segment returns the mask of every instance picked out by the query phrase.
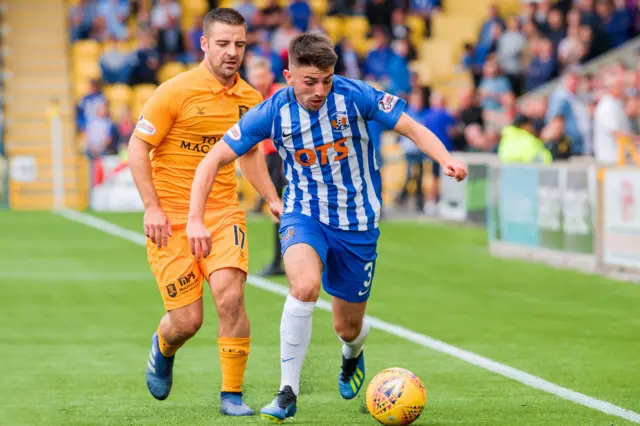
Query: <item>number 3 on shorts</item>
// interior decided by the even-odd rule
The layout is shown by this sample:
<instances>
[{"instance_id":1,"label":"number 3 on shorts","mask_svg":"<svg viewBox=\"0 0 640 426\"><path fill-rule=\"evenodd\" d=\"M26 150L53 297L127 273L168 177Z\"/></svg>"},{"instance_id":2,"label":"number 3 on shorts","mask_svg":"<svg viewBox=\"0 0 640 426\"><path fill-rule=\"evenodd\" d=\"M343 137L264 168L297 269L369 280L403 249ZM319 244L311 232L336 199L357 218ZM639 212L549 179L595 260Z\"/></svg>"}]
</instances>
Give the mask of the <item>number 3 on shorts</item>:
<instances>
[{"instance_id":1,"label":"number 3 on shorts","mask_svg":"<svg viewBox=\"0 0 640 426\"><path fill-rule=\"evenodd\" d=\"M372 281L372 276L373 272L374 262L372 261L373 262L369 262L365 265L364 270L367 274L367 278L363 283L363 289L358 292L358 296L363 296L369 292Z\"/></svg>"}]
</instances>

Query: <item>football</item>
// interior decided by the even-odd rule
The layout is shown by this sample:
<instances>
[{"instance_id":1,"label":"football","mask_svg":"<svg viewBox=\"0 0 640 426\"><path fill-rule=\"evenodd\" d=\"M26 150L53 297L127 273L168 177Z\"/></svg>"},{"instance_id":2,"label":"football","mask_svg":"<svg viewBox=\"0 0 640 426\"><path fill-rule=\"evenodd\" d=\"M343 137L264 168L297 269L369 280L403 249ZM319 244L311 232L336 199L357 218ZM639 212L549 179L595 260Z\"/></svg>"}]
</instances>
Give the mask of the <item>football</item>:
<instances>
[{"instance_id":1,"label":"football","mask_svg":"<svg viewBox=\"0 0 640 426\"><path fill-rule=\"evenodd\" d=\"M408 425L414 422L422 413L426 404L426 390L421 380L414 374L408 370L401 368L390 368L382 371L376 375L368 385L366 396L367 407L371 415L380 423L387 426Z\"/></svg>"}]
</instances>

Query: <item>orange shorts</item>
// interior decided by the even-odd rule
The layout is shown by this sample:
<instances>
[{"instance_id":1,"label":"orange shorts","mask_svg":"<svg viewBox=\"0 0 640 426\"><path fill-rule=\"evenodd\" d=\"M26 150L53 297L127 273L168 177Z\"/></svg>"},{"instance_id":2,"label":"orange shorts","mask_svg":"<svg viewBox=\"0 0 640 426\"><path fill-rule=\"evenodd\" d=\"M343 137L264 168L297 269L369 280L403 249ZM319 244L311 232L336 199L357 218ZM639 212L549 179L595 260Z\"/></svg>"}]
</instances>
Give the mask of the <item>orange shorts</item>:
<instances>
[{"instance_id":1,"label":"orange shorts","mask_svg":"<svg viewBox=\"0 0 640 426\"><path fill-rule=\"evenodd\" d=\"M168 246L160 249L147 238L147 253L150 265L163 299L166 311L174 310L188 305L202 297L204 279L208 279L211 273L221 268L236 268L248 273L248 245L245 213L238 209L209 212L205 215L205 224L212 235L212 251L206 258L197 261L191 251L186 231L186 217L168 217L171 222L172 235L168 240Z\"/></svg>"}]
</instances>

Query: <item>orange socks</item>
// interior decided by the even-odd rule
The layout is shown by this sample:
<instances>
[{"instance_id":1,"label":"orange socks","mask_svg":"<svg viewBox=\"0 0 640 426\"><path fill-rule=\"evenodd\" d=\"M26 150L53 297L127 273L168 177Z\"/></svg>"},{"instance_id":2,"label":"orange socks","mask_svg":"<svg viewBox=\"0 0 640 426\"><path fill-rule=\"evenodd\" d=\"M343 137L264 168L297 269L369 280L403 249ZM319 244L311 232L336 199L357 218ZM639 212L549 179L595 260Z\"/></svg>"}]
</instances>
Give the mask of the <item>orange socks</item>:
<instances>
[{"instance_id":1,"label":"orange socks","mask_svg":"<svg viewBox=\"0 0 640 426\"><path fill-rule=\"evenodd\" d=\"M177 345L172 345L166 342L162 336L159 328L157 332L158 337L159 347L161 352L164 356L168 358L174 355L180 347L184 345L185 342L181 343Z\"/></svg>"},{"instance_id":2,"label":"orange socks","mask_svg":"<svg viewBox=\"0 0 640 426\"><path fill-rule=\"evenodd\" d=\"M218 344L222 375L222 392L241 392L244 375L246 368L250 347L250 338L218 338Z\"/></svg>"}]
</instances>

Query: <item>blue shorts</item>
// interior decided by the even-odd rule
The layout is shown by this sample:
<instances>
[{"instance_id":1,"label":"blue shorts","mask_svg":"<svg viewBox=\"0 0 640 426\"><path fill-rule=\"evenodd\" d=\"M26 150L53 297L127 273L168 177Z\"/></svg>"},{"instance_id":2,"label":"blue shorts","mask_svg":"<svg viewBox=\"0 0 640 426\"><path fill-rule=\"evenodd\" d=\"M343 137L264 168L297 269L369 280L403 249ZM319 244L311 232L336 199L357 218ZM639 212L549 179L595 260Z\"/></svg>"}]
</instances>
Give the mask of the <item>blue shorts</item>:
<instances>
[{"instance_id":1,"label":"blue shorts","mask_svg":"<svg viewBox=\"0 0 640 426\"><path fill-rule=\"evenodd\" d=\"M379 229L364 231L349 231L331 228L308 216L297 213L289 213L281 216L280 235L283 255L289 247L296 244L303 243L310 245L318 254L323 264L322 282L324 290L330 295L349 302L357 303L367 301L371 292L371 286L375 270L377 242L380 233Z\"/></svg>"}]
</instances>

